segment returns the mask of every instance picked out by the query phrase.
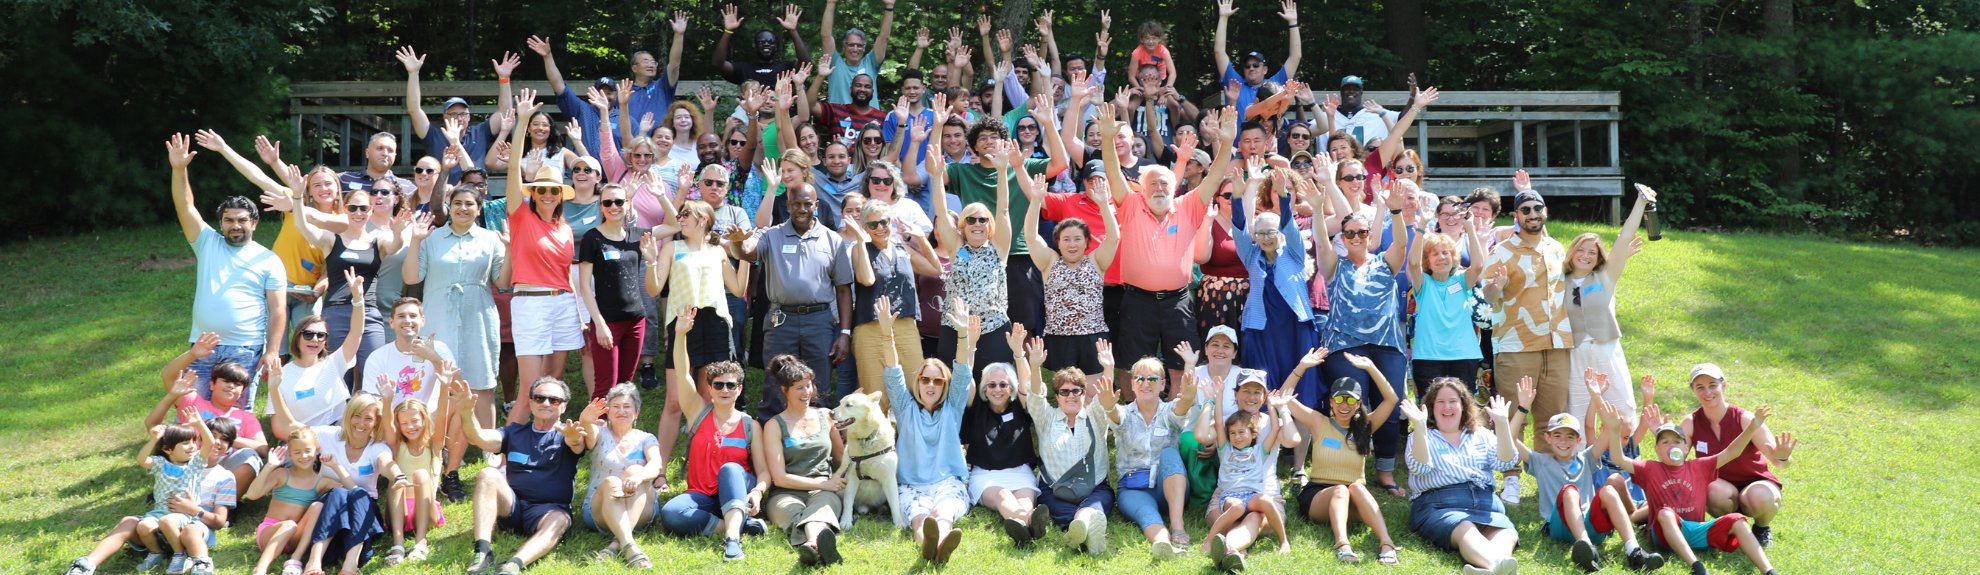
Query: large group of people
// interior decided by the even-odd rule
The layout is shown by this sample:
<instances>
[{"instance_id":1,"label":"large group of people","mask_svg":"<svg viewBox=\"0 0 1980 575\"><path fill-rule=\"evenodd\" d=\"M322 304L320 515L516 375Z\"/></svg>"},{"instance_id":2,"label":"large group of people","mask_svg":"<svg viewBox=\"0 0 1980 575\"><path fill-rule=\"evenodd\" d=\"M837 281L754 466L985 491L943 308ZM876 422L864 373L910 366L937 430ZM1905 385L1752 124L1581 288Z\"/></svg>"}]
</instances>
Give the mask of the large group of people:
<instances>
[{"instance_id":1,"label":"large group of people","mask_svg":"<svg viewBox=\"0 0 1980 575\"><path fill-rule=\"evenodd\" d=\"M1242 571L1257 540L1292 553L1288 522L1309 520L1333 536L1322 549L1344 563L1403 560L1380 505L1407 505L1410 532L1461 559L1464 573L1514 574L1520 534L1506 514L1532 483L1546 536L1570 544L1568 562L1594 572L1611 534L1630 569L1658 569L1668 553L1703 574L1695 549L1740 552L1771 574L1766 553L1795 439L1766 428L1769 411L1730 404L1726 373L1702 362L1687 381L1701 408L1674 420L1658 411L1653 377L1631 379L1615 304L1651 191L1643 187L1618 237L1583 234L1564 245L1547 234L1548 201L1521 171L1502 227L1499 190L1440 197L1426 191L1423 150L1406 149L1402 135L1439 92L1414 86L1400 114L1365 98L1355 75L1323 98L1299 79L1301 21L1291 0L1279 6L1293 47L1276 71L1260 52L1226 53L1230 1L1218 4L1215 60L1223 98L1201 106L1182 97L1162 22L1139 26L1124 88L1105 98L1110 15L1102 11L1095 55L1061 52L1045 13L1032 46L980 19L975 53L956 28L929 62L930 32L918 30L894 94L880 94L895 3L885 0L879 31L834 30L837 2L826 0L817 60L797 32L798 7L771 14L734 61L729 46L745 19L726 8L712 63L742 94L725 118L713 93L677 94L688 17L676 13L668 60L634 52L627 77L566 84L547 41L529 38L555 94L509 90L517 56L496 61L499 110L476 124L464 99L448 99L438 123L422 112L419 53L405 47L406 106L425 151L403 179L391 165L402 143L389 131L369 138L364 168L344 173L288 165L265 137L254 147L271 176L210 130L168 141L173 205L198 264L189 348L163 369L165 395L143 423L151 436L137 462L155 478L153 510L124 520L68 573L89 575L126 544L148 553L137 567L213 573L210 550L238 497L270 499L255 534L261 575L281 559L283 575L427 560L444 501L471 501L472 574L517 574L580 523L612 541L594 559L650 569L639 533L657 521L669 534L717 539L725 559L744 558L747 539L778 528L805 564L836 564L852 498L848 428L858 417L885 417L895 458L888 509L931 564L947 562L965 538L956 521L982 505L1011 542L1105 555L1113 516L1134 525L1157 560L1202 551L1219 570ZM217 153L264 194L219 203L216 230L194 205L186 170L200 148ZM664 384L658 428L637 428L643 398ZM283 213L272 250L253 240L263 211ZM1349 521L1365 523L1380 547L1356 552ZM460 473L470 445L488 462L470 482ZM511 554L493 549L497 527L525 538ZM745 388L746 367L763 370L761 389ZM558 103L564 122L543 113L541 95ZM1192 508L1208 528L1190 533Z\"/></svg>"}]
</instances>

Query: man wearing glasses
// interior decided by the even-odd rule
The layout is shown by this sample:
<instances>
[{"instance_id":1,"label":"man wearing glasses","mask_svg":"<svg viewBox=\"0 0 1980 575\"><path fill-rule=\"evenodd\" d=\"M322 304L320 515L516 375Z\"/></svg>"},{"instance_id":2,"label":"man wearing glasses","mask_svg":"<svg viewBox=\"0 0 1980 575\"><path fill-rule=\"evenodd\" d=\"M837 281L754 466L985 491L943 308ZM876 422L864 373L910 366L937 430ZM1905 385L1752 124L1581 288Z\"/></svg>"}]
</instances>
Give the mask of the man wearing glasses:
<instances>
[{"instance_id":1,"label":"man wearing glasses","mask_svg":"<svg viewBox=\"0 0 1980 575\"><path fill-rule=\"evenodd\" d=\"M1572 334L1566 307L1565 251L1562 245L1546 233L1547 209L1544 199L1532 189L1522 189L1513 200L1516 233L1492 250L1486 262L1485 294L1493 309L1494 382L1518 382L1529 376L1534 381L1537 394L1531 405L1531 420L1543 421L1567 410ZM1514 505L1518 502L1520 467L1508 471L1501 498ZM1500 396L1512 398L1512 385L1497 385ZM1533 441L1540 441L1540 428L1536 427Z\"/></svg>"},{"instance_id":2,"label":"man wearing glasses","mask_svg":"<svg viewBox=\"0 0 1980 575\"><path fill-rule=\"evenodd\" d=\"M894 16L895 0L884 0L884 9L880 31L871 41L864 32L857 29L848 30L842 46L835 46L833 42L834 22L838 0L827 0L821 26L821 44L831 62L831 71L827 79L827 98L821 101L837 104L860 104L877 107L879 103L870 85L884 60ZM864 96L859 95L854 88L856 77L864 74L868 79L868 90Z\"/></svg>"},{"instance_id":3,"label":"man wearing glasses","mask_svg":"<svg viewBox=\"0 0 1980 575\"><path fill-rule=\"evenodd\" d=\"M519 573L529 563L547 554L570 526L575 475L581 455L585 452L586 425L559 423L570 397L568 387L560 380L546 376L530 385L526 404L530 417L528 422L510 424L495 430L484 429L471 413L475 403L465 380L455 380L448 389L466 427L468 440L483 451L504 454L506 461L500 468L490 467L479 474L472 498L474 550L467 572L474 575ZM527 538L511 557L496 565L491 540L498 520L505 529Z\"/></svg>"},{"instance_id":4,"label":"man wearing glasses","mask_svg":"<svg viewBox=\"0 0 1980 575\"><path fill-rule=\"evenodd\" d=\"M837 389L823 380L833 373L833 363L850 357L850 340L853 315L850 283L854 280L851 258L842 235L820 224L817 216L822 204L812 186L799 186L786 193L791 217L781 224L751 234L739 227L724 230L732 256L743 262L763 263L764 291L771 307L760 325L764 332L763 357L791 354L805 363L819 379L815 382L819 389ZM756 411L759 421L785 411L784 394L773 378L765 378L763 394ZM815 407L823 406L829 399L820 394L814 396Z\"/></svg>"},{"instance_id":5,"label":"man wearing glasses","mask_svg":"<svg viewBox=\"0 0 1980 575\"><path fill-rule=\"evenodd\" d=\"M782 52L778 33L770 29L757 30L751 37L755 62L730 61L729 56L729 42L742 21L733 4L723 9L724 31L712 51L712 63L721 77L739 86L750 79L767 88L775 86L778 76L787 70L796 68L799 62L809 62L813 58L796 30L801 11L794 5L786 5L784 17L775 20L790 38L795 52L795 61L781 61L776 59Z\"/></svg>"},{"instance_id":6,"label":"man wearing glasses","mask_svg":"<svg viewBox=\"0 0 1980 575\"><path fill-rule=\"evenodd\" d=\"M460 142L477 165L482 164L487 149L507 128L500 119L512 110L512 98L509 85L512 72L521 63L518 56L505 53L504 60L492 62L499 86L496 112L477 124L470 125L460 136ZM425 59L407 46L399 52L397 57L408 73L405 103L414 133L419 135L430 156L440 157L448 141L442 130L443 124L432 123L420 105L421 97L419 73ZM465 98L451 97L443 105L443 119L468 125L471 119L469 106ZM448 184L458 184L462 176L462 168L457 166L448 173ZM546 55L546 65L550 66L552 83L560 83L554 67L548 63ZM587 149L596 149L594 141ZM385 166L389 172L389 161Z\"/></svg>"},{"instance_id":7,"label":"man wearing glasses","mask_svg":"<svg viewBox=\"0 0 1980 575\"><path fill-rule=\"evenodd\" d=\"M1237 101L1230 104L1235 106L1238 117L1243 118L1247 107L1256 100L1256 91L1259 86L1268 81L1282 85L1295 74L1301 56L1301 38L1295 3L1291 0L1282 0L1282 10L1278 15L1287 22L1290 37L1289 54L1282 68L1270 76L1266 75L1267 63L1263 55L1255 51L1246 53L1236 65L1228 59L1226 44L1226 27L1229 17L1237 12L1231 0L1219 0L1218 21L1215 33L1215 55L1217 69L1222 70L1221 84L1227 85L1234 81L1239 83L1239 93Z\"/></svg>"}]
</instances>

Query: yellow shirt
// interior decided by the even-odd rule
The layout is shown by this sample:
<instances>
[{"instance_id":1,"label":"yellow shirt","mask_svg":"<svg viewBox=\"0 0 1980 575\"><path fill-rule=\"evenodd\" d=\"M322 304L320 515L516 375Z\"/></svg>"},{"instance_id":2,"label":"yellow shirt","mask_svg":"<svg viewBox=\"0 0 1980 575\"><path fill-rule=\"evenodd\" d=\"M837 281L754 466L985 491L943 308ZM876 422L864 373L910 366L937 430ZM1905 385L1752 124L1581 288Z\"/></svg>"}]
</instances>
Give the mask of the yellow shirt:
<instances>
[{"instance_id":1,"label":"yellow shirt","mask_svg":"<svg viewBox=\"0 0 1980 575\"><path fill-rule=\"evenodd\" d=\"M298 285L311 289L321 276L324 260L324 252L304 239L296 224L296 219L301 216L291 213L284 216L281 230L271 249L281 260L286 270L288 280L293 288ZM292 289L291 291L309 291L305 289Z\"/></svg>"},{"instance_id":2,"label":"yellow shirt","mask_svg":"<svg viewBox=\"0 0 1980 575\"><path fill-rule=\"evenodd\" d=\"M1493 314L1494 350L1501 353L1571 349L1572 333L1566 302L1565 254L1563 246L1551 237L1543 236L1534 246L1517 234L1498 244L1488 257L1485 278L1494 277L1500 268L1505 269L1508 281Z\"/></svg>"},{"instance_id":3,"label":"yellow shirt","mask_svg":"<svg viewBox=\"0 0 1980 575\"><path fill-rule=\"evenodd\" d=\"M1332 423L1312 428L1313 438L1308 476L1312 482L1334 485L1360 484L1365 481L1365 457L1358 453L1343 431Z\"/></svg>"}]
</instances>

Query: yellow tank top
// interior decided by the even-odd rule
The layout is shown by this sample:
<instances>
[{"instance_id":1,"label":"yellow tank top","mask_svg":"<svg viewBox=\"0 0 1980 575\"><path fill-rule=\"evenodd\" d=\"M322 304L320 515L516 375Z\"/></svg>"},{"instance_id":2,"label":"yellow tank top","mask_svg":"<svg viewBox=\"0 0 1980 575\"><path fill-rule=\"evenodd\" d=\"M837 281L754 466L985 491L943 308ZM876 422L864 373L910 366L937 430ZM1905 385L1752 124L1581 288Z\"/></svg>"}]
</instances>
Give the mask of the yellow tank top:
<instances>
[{"instance_id":1,"label":"yellow tank top","mask_svg":"<svg viewBox=\"0 0 1980 575\"><path fill-rule=\"evenodd\" d=\"M284 216L282 227L272 249L281 260L286 270L288 280L292 285L313 286L320 277L324 261L324 252L304 239L295 222L298 215L291 213Z\"/></svg>"},{"instance_id":2,"label":"yellow tank top","mask_svg":"<svg viewBox=\"0 0 1980 575\"><path fill-rule=\"evenodd\" d=\"M415 456L411 454L407 442L402 442L394 451L395 460L401 471L410 477L417 470L424 470L428 472L429 476L438 477L438 471L435 465L435 450L430 448L426 449L423 454Z\"/></svg>"},{"instance_id":3,"label":"yellow tank top","mask_svg":"<svg viewBox=\"0 0 1980 575\"><path fill-rule=\"evenodd\" d=\"M722 275L727 264L724 249L715 245L710 245L699 251L690 252L686 242L678 242L669 277L666 317L664 321L671 323L675 317L694 312L697 308L712 307L720 317L733 321L728 315L726 295L727 291Z\"/></svg>"},{"instance_id":4,"label":"yellow tank top","mask_svg":"<svg viewBox=\"0 0 1980 575\"><path fill-rule=\"evenodd\" d=\"M1311 448L1310 466L1308 472L1310 481L1335 485L1359 484L1365 481L1365 457L1359 454L1342 429L1328 418L1328 422L1313 429L1314 439Z\"/></svg>"}]
</instances>

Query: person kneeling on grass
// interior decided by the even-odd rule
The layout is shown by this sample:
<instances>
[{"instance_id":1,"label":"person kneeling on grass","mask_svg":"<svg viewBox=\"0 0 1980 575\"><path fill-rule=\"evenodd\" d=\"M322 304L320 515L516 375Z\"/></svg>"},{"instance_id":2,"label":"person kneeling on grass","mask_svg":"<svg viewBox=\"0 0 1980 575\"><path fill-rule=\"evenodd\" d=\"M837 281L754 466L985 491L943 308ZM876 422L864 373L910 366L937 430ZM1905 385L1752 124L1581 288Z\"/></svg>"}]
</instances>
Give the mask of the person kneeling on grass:
<instances>
[{"instance_id":1,"label":"person kneeling on grass","mask_svg":"<svg viewBox=\"0 0 1980 575\"><path fill-rule=\"evenodd\" d=\"M119 547L134 536L148 553L135 569L140 572L152 570L165 559L164 547L169 546L173 553L172 573L184 573L189 568L200 575L211 575L215 569L208 553L210 529L201 521L207 513L189 504L198 501L189 497L197 491L213 454L214 436L195 409L185 408L180 411L185 424L155 428L140 452L138 464L153 476L154 508L142 516L127 517L88 555L74 560L67 571L71 575L89 575ZM192 370L184 370L176 386L190 389L197 376ZM225 525L225 515L222 511L217 525Z\"/></svg>"},{"instance_id":2,"label":"person kneeling on grass","mask_svg":"<svg viewBox=\"0 0 1980 575\"><path fill-rule=\"evenodd\" d=\"M1639 571L1653 571L1662 567L1665 558L1639 547L1622 494L1628 493L1622 474L1611 475L1599 488L1594 479L1602 455L1611 449L1610 436L1629 436L1630 422L1618 419L1604 422L1600 435L1594 433L1592 424L1588 427L1590 443L1584 448L1582 423L1571 413L1559 413L1548 419L1543 431L1547 445L1544 452L1534 452L1515 437L1515 445L1527 469L1535 478L1546 532L1553 540L1572 543L1571 558L1575 565L1588 572L1600 571L1599 546L1612 532L1622 537L1628 568ZM1518 386L1519 412L1510 416L1515 428L1520 426L1523 415L1528 412L1536 392L1530 378L1522 378ZM1596 394L1593 409L1598 412L1609 404ZM1607 375L1598 373L1593 378L1605 386Z\"/></svg>"},{"instance_id":3,"label":"person kneeling on grass","mask_svg":"<svg viewBox=\"0 0 1980 575\"><path fill-rule=\"evenodd\" d=\"M460 412L469 443L487 452L506 454L506 461L500 469L486 468L479 473L472 499L474 549L467 573L481 575L493 570L500 575L517 575L529 563L547 554L570 526L575 477L581 456L587 449L588 426L559 420L570 397L568 385L552 377L543 377L530 384L527 408L531 420L492 430L484 429L473 415L474 399L467 381L459 379L448 382L449 403ZM528 538L512 557L495 565L491 540L498 519L509 530Z\"/></svg>"},{"instance_id":4,"label":"person kneeling on grass","mask_svg":"<svg viewBox=\"0 0 1980 575\"><path fill-rule=\"evenodd\" d=\"M1324 350L1317 349L1303 357L1279 392L1266 393L1262 371L1247 371L1238 385L1240 409L1221 422L1212 416L1199 419L1194 435L1217 446L1219 466L1218 489L1208 510L1211 517L1204 548L1216 566L1227 572L1244 571L1247 566L1245 552L1261 532L1268 529L1278 533L1281 554L1291 550L1284 526L1284 511L1277 495L1276 453L1279 448L1293 449L1301 443L1297 428L1292 427L1286 406L1296 393L1292 389L1304 372L1324 358ZM1272 409L1263 411L1260 399L1270 403ZM1213 386L1206 391L1221 395L1222 390Z\"/></svg>"},{"instance_id":5,"label":"person kneeling on grass","mask_svg":"<svg viewBox=\"0 0 1980 575\"><path fill-rule=\"evenodd\" d=\"M1714 518L1707 517L1708 488L1731 459L1708 455L1685 460L1692 444L1678 423L1665 423L1657 405L1645 406L1641 419L1644 425L1654 425L1655 460L1645 461L1625 457L1617 461L1633 472L1632 481L1644 487L1648 500L1647 507L1653 518L1649 523L1649 536L1654 543L1675 550L1679 559L1689 564L1693 575L1707 575L1706 569L1693 550L1709 547L1725 552L1742 551L1765 575L1777 575L1743 514L1731 513ZM1772 409L1762 405L1742 432L1728 443L1722 453L1740 453L1763 426ZM1621 411L1605 402L1603 417L1613 425L1621 418ZM1623 444L1620 434L1611 438L1611 453L1621 453Z\"/></svg>"},{"instance_id":6,"label":"person kneeling on grass","mask_svg":"<svg viewBox=\"0 0 1980 575\"><path fill-rule=\"evenodd\" d=\"M1701 406L1680 421L1680 427L1693 442L1699 456L1731 454L1708 489L1708 513L1725 514L1737 512L1752 518L1755 538L1763 548L1771 544L1771 521L1782 506L1782 484L1769 467L1788 468L1796 442L1791 432L1783 432L1777 436L1764 426L1760 426L1744 451L1725 451L1726 441L1752 422L1754 415L1728 402L1724 393L1728 383L1722 371L1715 364L1703 363L1693 367L1690 387Z\"/></svg>"}]
</instances>

